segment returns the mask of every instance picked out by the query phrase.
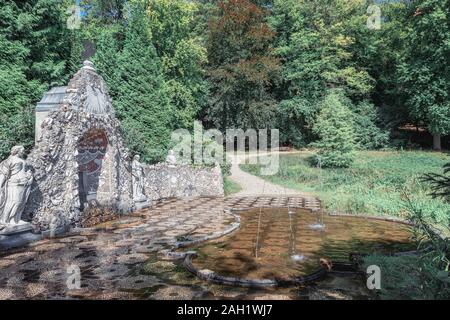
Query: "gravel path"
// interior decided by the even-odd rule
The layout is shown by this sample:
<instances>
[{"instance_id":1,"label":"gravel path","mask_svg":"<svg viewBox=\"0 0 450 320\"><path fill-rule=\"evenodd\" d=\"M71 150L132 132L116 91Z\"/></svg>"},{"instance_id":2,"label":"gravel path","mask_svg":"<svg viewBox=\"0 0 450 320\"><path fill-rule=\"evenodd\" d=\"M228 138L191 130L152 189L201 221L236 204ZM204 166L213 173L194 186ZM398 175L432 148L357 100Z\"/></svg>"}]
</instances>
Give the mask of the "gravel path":
<instances>
[{"instance_id":1,"label":"gravel path","mask_svg":"<svg viewBox=\"0 0 450 320\"><path fill-rule=\"evenodd\" d=\"M235 197L250 196L260 196L264 195L279 196L292 195L306 197L312 197L311 194L273 184L261 178L250 174L240 169L239 164L244 163L247 156L241 154L229 157L232 161L231 176L228 178L241 186L242 190L231 196ZM257 158L257 154L249 154L247 158L252 159ZM271 155L275 155L280 154L272 152ZM260 155L269 155L266 153L260 153ZM297 153L299 152L289 152L289 154ZM286 151L282 154L288 154Z\"/></svg>"}]
</instances>

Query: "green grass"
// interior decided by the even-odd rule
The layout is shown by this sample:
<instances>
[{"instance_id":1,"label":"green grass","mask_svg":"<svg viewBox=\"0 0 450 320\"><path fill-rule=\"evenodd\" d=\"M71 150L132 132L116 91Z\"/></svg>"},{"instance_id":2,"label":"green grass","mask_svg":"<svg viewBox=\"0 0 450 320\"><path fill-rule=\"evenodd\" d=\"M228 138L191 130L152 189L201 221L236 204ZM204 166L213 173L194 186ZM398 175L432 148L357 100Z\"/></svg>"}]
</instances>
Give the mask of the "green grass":
<instances>
[{"instance_id":1,"label":"green grass","mask_svg":"<svg viewBox=\"0 0 450 320\"><path fill-rule=\"evenodd\" d=\"M261 177L276 184L310 193L320 198L328 211L337 211L351 213L397 216L404 217L405 209L405 194L409 197L414 205L435 218L437 223L448 224L450 212L450 205L441 200L429 198L429 187L418 178L425 173L432 172L442 172L442 167L449 159L447 155L442 153L415 151L367 151L358 153L355 161L350 168L340 169L321 169L311 164L313 153L305 153L280 156L280 167L277 175ZM259 165L242 164L241 169L255 175L259 175Z\"/></svg>"},{"instance_id":2,"label":"green grass","mask_svg":"<svg viewBox=\"0 0 450 320\"><path fill-rule=\"evenodd\" d=\"M242 190L241 189L240 185L232 181L227 177L225 177L224 180L224 188L225 196L228 196L238 192Z\"/></svg>"}]
</instances>

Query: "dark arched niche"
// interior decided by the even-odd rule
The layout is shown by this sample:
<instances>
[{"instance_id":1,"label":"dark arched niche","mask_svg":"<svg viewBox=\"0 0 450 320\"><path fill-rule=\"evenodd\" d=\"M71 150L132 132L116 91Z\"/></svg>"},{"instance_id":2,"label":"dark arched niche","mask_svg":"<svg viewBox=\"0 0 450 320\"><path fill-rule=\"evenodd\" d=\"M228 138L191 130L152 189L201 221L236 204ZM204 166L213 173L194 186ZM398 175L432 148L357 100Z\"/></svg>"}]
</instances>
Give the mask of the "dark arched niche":
<instances>
[{"instance_id":1,"label":"dark arched niche","mask_svg":"<svg viewBox=\"0 0 450 320\"><path fill-rule=\"evenodd\" d=\"M96 200L99 187L100 176L102 171L103 162L108 148L108 140L105 131L102 129L92 129L86 132L78 144L78 154L77 158L78 162L79 186L79 193L81 208L83 210L87 202L92 200Z\"/></svg>"}]
</instances>

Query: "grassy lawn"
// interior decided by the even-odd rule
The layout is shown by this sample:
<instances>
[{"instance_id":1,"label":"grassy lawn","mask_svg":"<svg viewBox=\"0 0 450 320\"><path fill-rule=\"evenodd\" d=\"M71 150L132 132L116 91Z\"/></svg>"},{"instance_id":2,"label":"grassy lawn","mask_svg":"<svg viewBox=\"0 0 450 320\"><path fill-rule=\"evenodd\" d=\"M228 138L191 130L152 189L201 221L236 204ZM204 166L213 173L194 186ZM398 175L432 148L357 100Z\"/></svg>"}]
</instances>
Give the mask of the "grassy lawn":
<instances>
[{"instance_id":1,"label":"grassy lawn","mask_svg":"<svg viewBox=\"0 0 450 320\"><path fill-rule=\"evenodd\" d=\"M442 167L449 159L448 154L418 151L367 151L358 153L355 161L351 168L343 169L321 169L311 164L312 153L293 154L280 156L280 168L278 174L262 178L283 186L313 194L321 199L325 208L330 211L396 216L403 217L405 210L405 194L409 197L414 205L435 218L439 224L448 223L450 214L450 205L428 196L429 190L426 184L420 181L420 176L429 172L442 172ZM242 164L241 169L255 175L259 175L259 165Z\"/></svg>"}]
</instances>

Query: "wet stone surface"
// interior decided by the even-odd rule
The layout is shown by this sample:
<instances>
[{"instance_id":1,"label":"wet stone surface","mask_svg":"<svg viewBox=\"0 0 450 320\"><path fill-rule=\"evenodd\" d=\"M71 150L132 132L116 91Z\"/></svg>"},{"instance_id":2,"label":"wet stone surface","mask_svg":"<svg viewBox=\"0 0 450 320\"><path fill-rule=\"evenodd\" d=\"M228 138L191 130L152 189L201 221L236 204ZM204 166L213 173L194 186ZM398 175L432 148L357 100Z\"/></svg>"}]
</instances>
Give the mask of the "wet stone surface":
<instances>
[{"instance_id":1,"label":"wet stone surface","mask_svg":"<svg viewBox=\"0 0 450 320\"><path fill-rule=\"evenodd\" d=\"M266 197L230 198L201 198L186 200L167 200L149 209L98 226L94 229L83 229L64 237L44 240L34 243L25 248L0 253L0 299L222 299L226 298L239 299L245 298L254 299L272 298L277 299L342 299L365 296L360 291L360 281L336 292L336 285L318 284L318 288L298 288L259 290L229 287L210 284L200 280L185 270L179 262L165 261L157 252L169 249L180 239L198 240L212 234L225 231L235 222L235 218L226 212L226 209L242 210L249 208L284 206L319 208L320 204L317 200L297 197ZM74 278L76 270L80 270L80 288L74 288Z\"/></svg>"}]
</instances>

